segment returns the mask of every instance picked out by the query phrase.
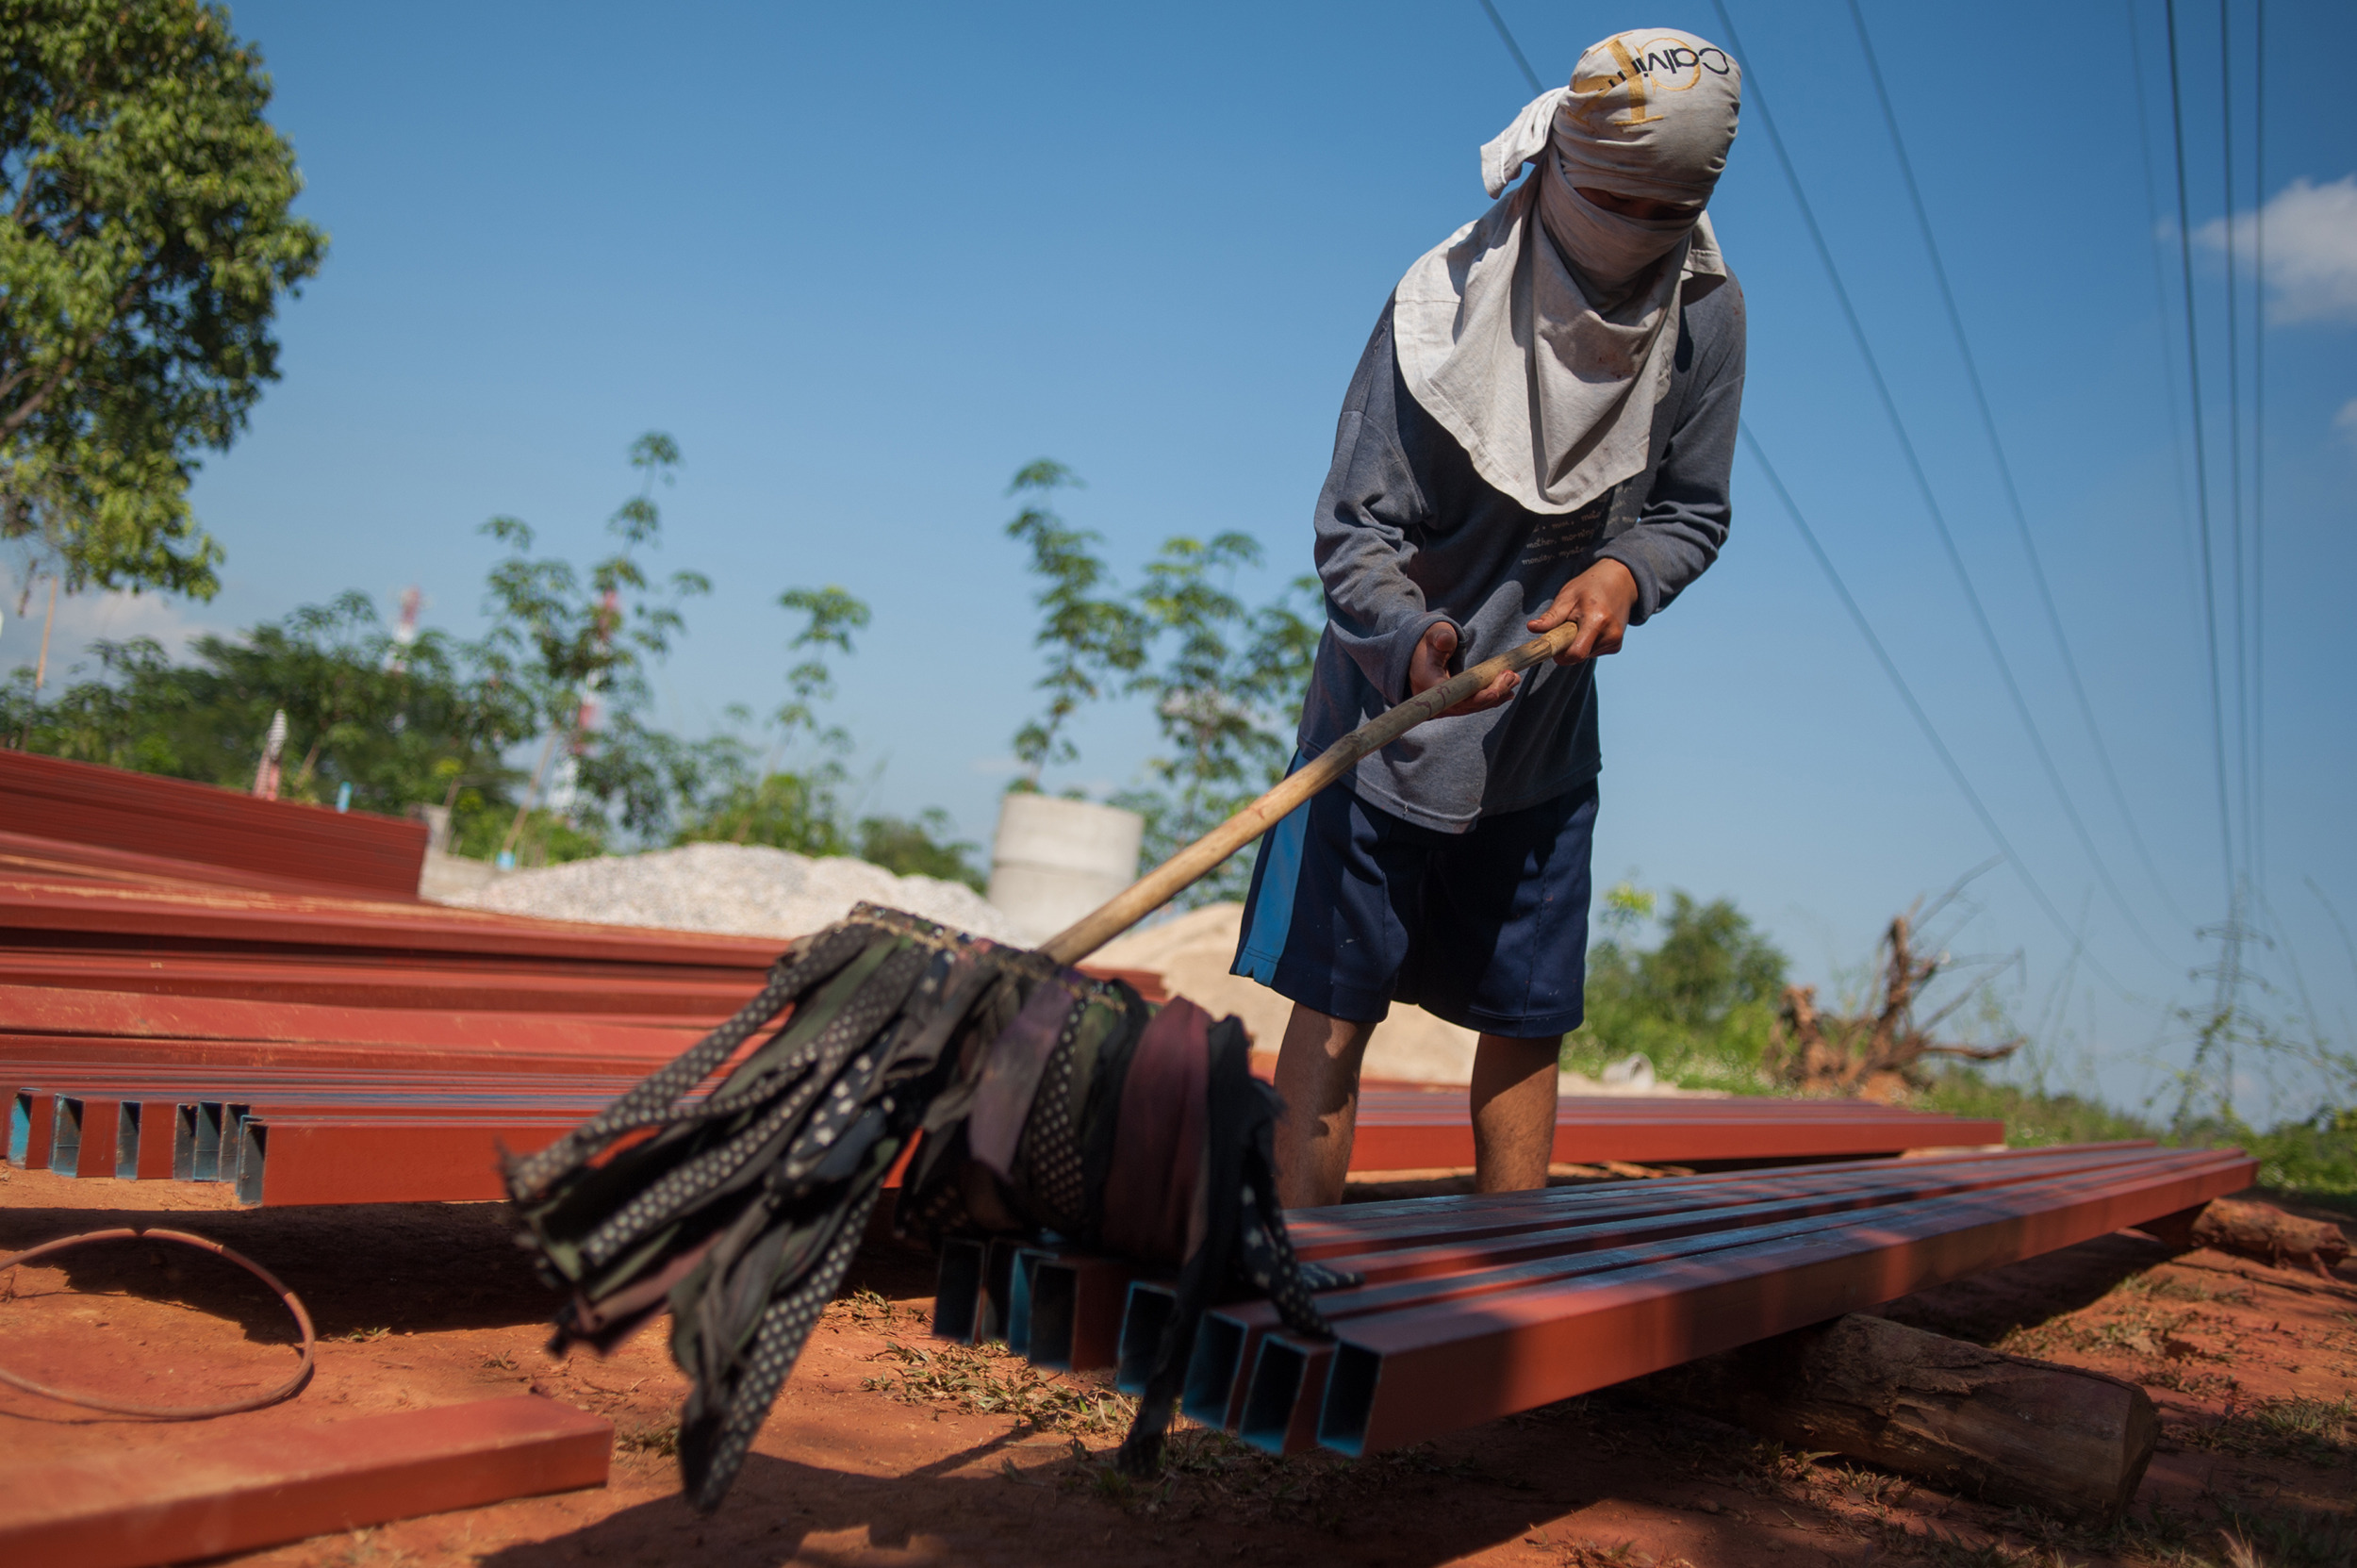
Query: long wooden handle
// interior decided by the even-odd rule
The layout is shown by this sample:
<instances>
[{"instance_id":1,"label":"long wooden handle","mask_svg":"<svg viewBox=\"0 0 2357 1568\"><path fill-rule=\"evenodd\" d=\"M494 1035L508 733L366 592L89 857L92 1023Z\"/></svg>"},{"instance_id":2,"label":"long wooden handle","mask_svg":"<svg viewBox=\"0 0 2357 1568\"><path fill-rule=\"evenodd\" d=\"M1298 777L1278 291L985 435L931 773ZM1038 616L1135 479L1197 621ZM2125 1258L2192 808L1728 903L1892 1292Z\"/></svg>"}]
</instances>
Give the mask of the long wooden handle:
<instances>
[{"instance_id":1,"label":"long wooden handle","mask_svg":"<svg viewBox=\"0 0 2357 1568\"><path fill-rule=\"evenodd\" d=\"M1366 722L1205 835L1181 850L1108 902L1044 943L1039 950L1060 964L1071 965L1103 946L1210 872L1279 821L1294 808L1348 772L1358 762L1411 729L1474 695L1501 674L1523 670L1559 654L1577 635L1578 622L1571 621L1453 676Z\"/></svg>"}]
</instances>

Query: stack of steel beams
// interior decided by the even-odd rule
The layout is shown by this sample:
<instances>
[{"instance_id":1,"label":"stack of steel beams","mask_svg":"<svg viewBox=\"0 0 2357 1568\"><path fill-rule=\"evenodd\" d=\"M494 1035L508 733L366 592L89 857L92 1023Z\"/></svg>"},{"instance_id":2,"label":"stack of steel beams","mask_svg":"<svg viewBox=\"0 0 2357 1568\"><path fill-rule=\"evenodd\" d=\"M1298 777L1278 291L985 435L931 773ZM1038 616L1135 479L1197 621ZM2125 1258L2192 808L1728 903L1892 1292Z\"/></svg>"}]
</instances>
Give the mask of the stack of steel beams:
<instances>
[{"instance_id":1,"label":"stack of steel beams","mask_svg":"<svg viewBox=\"0 0 2357 1568\"><path fill-rule=\"evenodd\" d=\"M1317 1341L1285 1331L1266 1302L1237 1302L1208 1313L1194 1342L1183 1407L1190 1416L1274 1453L1322 1446L1361 1455L1531 1408L1892 1299L1966 1275L2183 1212L2250 1184L2256 1164L2238 1150L2184 1151L2127 1144L1792 1166L1763 1172L1606 1183L1525 1194L1374 1203L1290 1213L1287 1222L1299 1252L1365 1281L1318 1297L1336 1338ZM1005 1243L954 1244L944 1253L935 1330L954 1339L999 1338L1051 1369L1116 1365L1122 1386L1136 1393L1170 1316L1172 1288L1102 1259Z\"/></svg>"},{"instance_id":2,"label":"stack of steel beams","mask_svg":"<svg viewBox=\"0 0 2357 1568\"><path fill-rule=\"evenodd\" d=\"M423 823L254 797L203 784L8 750L0 751L0 856L42 855L44 840L80 851L75 857L91 869L122 874L199 875L207 881L269 888L309 888L380 899L414 900L429 834Z\"/></svg>"},{"instance_id":3,"label":"stack of steel beams","mask_svg":"<svg viewBox=\"0 0 2357 1568\"><path fill-rule=\"evenodd\" d=\"M228 1181L248 1202L294 1203L497 1197L496 1151L534 1149L697 1038L756 991L782 944L777 939L580 925L437 906L408 898L416 867L386 868L423 842L414 825L258 801L202 786L0 751L0 1095L10 1113L9 1158L70 1174ZM1576 1162L1818 1159L1996 1141L1999 1125L1834 1102L1598 1098L1564 1102L1555 1157ZM1467 1166L1474 1157L1464 1093L1369 1086L1353 1166L1362 1172ZM1158 1000L1155 976L1120 972Z\"/></svg>"}]
</instances>

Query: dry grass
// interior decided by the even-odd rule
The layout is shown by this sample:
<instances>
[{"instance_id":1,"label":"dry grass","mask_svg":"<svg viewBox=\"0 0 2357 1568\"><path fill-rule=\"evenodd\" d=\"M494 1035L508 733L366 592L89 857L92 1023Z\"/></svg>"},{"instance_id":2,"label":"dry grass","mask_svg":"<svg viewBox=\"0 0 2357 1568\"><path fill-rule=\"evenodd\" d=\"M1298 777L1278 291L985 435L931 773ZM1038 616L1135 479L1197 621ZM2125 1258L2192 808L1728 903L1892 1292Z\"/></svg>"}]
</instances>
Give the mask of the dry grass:
<instances>
[{"instance_id":1,"label":"dry grass","mask_svg":"<svg viewBox=\"0 0 2357 1568\"><path fill-rule=\"evenodd\" d=\"M2299 1460L2324 1465L2335 1464L2357 1452L2357 1400L2348 1396L2330 1401L2305 1396L2261 1399L2233 1411L2217 1420L2172 1428L2172 1434L2190 1447L2233 1454Z\"/></svg>"},{"instance_id":2,"label":"dry grass","mask_svg":"<svg viewBox=\"0 0 2357 1568\"><path fill-rule=\"evenodd\" d=\"M964 1345L944 1342L924 1348L889 1339L876 1360L896 1363L890 1370L864 1379L864 1387L912 1404L940 1406L974 1414L1011 1415L1037 1429L1086 1436L1117 1436L1126 1430L1135 1412L1135 1401L1103 1385L1045 1375L1001 1345Z\"/></svg>"}]
</instances>

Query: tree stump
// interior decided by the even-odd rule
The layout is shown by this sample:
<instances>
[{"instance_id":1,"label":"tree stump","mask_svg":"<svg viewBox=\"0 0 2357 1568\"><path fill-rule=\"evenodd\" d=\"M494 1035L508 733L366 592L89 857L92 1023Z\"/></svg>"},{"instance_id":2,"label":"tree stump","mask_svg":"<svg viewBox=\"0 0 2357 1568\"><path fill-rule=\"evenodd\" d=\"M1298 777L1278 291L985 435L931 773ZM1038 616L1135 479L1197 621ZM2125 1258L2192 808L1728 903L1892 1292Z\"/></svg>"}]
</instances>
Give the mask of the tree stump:
<instances>
[{"instance_id":1,"label":"tree stump","mask_svg":"<svg viewBox=\"0 0 2357 1568\"><path fill-rule=\"evenodd\" d=\"M1803 1451L1835 1451L1984 1500L2109 1522L2118 1518L2137 1489L2161 1430L2151 1399L2140 1387L2103 1375L2009 1355L1868 1316L1853 1315L1643 1378L1635 1387L1664 1401L1741 1426Z\"/></svg>"}]
</instances>

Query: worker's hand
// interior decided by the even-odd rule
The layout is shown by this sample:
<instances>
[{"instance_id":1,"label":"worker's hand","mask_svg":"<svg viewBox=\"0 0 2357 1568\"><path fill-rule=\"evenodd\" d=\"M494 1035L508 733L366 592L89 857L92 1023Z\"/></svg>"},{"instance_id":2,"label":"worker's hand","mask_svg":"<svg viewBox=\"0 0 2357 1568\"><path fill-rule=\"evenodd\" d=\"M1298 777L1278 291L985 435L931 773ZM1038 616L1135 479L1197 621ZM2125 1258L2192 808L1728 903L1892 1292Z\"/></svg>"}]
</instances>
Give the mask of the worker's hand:
<instances>
[{"instance_id":1,"label":"worker's hand","mask_svg":"<svg viewBox=\"0 0 2357 1568\"><path fill-rule=\"evenodd\" d=\"M1421 639L1411 658L1409 679L1409 696L1418 695L1451 677L1451 667L1458 651L1459 637L1455 627L1445 621L1435 623ZM1506 702L1514 693L1522 681L1520 675L1508 672L1500 675L1472 696L1434 717L1452 717L1482 712Z\"/></svg>"},{"instance_id":2,"label":"worker's hand","mask_svg":"<svg viewBox=\"0 0 2357 1568\"><path fill-rule=\"evenodd\" d=\"M1573 619L1580 624L1574 641L1553 662L1562 667L1619 652L1639 590L1632 573L1618 560L1606 558L1565 585L1546 609L1526 623L1533 633L1545 633Z\"/></svg>"}]
</instances>

